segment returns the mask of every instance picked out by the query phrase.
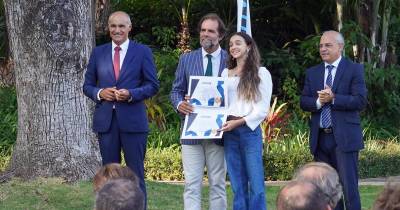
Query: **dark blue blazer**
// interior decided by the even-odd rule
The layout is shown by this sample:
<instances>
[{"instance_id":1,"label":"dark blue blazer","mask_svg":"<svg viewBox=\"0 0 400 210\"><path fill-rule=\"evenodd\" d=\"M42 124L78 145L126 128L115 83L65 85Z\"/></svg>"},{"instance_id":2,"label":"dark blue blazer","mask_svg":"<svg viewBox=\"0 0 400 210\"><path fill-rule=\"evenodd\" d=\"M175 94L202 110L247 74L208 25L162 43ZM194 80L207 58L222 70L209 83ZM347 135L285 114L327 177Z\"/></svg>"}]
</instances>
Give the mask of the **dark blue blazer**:
<instances>
[{"instance_id":1,"label":"dark blue blazer","mask_svg":"<svg viewBox=\"0 0 400 210\"><path fill-rule=\"evenodd\" d=\"M148 122L144 100L156 94L159 88L159 82L157 78L156 70L151 50L146 46L130 40L128 49L121 67L119 79L115 80L112 57L112 44L108 43L94 48L88 64L83 87L84 94L96 102L93 120L93 130L96 132L105 132L109 130L112 121L113 107L115 104L115 111L120 131L127 132L148 132ZM107 88L110 87L115 87L118 89L128 89L132 97L132 101L128 102L110 102L102 100L98 100L97 95L98 91L102 88Z\"/></svg>"},{"instance_id":2,"label":"dark blue blazer","mask_svg":"<svg viewBox=\"0 0 400 210\"><path fill-rule=\"evenodd\" d=\"M342 57L337 69L332 88L335 98L331 110L332 123L334 138L339 149L344 152L358 151L364 147L359 113L367 105L367 91L364 76L364 70L362 65L352 62L346 58ZM317 147L320 122L321 109L318 110L316 106L316 101L318 97L317 91L324 89L324 77L325 67L323 63L307 70L305 80L305 82L300 101L300 105L303 110L311 112L310 129L310 149L314 155Z\"/></svg>"}]
</instances>

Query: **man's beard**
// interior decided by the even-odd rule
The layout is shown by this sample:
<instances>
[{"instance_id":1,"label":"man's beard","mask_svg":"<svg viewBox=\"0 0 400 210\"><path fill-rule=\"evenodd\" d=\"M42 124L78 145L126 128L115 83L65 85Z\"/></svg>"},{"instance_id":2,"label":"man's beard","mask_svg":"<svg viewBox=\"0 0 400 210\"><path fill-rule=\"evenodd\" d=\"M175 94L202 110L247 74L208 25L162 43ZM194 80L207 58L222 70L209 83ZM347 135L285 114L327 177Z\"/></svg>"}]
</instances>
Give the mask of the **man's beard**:
<instances>
[{"instance_id":1,"label":"man's beard","mask_svg":"<svg viewBox=\"0 0 400 210\"><path fill-rule=\"evenodd\" d=\"M201 46L206 50L212 49L215 45L212 41L213 40L207 39L205 39L201 41Z\"/></svg>"}]
</instances>

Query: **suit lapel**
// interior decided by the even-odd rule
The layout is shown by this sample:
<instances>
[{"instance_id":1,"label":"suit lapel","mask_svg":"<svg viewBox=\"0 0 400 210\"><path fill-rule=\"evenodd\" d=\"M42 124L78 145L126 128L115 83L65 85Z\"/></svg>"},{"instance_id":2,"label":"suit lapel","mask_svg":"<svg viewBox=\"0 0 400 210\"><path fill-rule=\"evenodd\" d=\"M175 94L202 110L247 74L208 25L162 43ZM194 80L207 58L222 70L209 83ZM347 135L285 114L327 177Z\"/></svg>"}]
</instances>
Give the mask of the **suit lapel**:
<instances>
[{"instance_id":1,"label":"suit lapel","mask_svg":"<svg viewBox=\"0 0 400 210\"><path fill-rule=\"evenodd\" d=\"M343 75L345 71L347 64L348 64L344 57L342 57L341 61L340 61L338 66L336 72L333 83L332 87L332 91L335 92L336 92L337 86L338 88L338 83L340 82L341 78Z\"/></svg>"},{"instance_id":2,"label":"suit lapel","mask_svg":"<svg viewBox=\"0 0 400 210\"><path fill-rule=\"evenodd\" d=\"M221 53L220 66L218 73L218 76L221 76L221 74L226 65L225 66L227 54L225 50L221 50Z\"/></svg>"},{"instance_id":3,"label":"suit lapel","mask_svg":"<svg viewBox=\"0 0 400 210\"><path fill-rule=\"evenodd\" d=\"M195 63L194 68L194 74L197 76L204 76L204 70L203 63L202 52L201 48L197 50L194 54Z\"/></svg>"},{"instance_id":4,"label":"suit lapel","mask_svg":"<svg viewBox=\"0 0 400 210\"><path fill-rule=\"evenodd\" d=\"M107 69L107 73L108 73L111 79L112 77L115 82L115 77L113 64L112 51L112 44L110 43L105 48L104 47L105 51L103 55L104 56L103 58L105 62L106 60L107 67L104 69Z\"/></svg>"},{"instance_id":5,"label":"suit lapel","mask_svg":"<svg viewBox=\"0 0 400 210\"><path fill-rule=\"evenodd\" d=\"M317 90L323 90L325 85L324 86L325 74L325 66L323 62L318 68L317 73L317 77L316 81L318 81L317 86Z\"/></svg>"},{"instance_id":6,"label":"suit lapel","mask_svg":"<svg viewBox=\"0 0 400 210\"><path fill-rule=\"evenodd\" d=\"M134 50L135 44L133 41L129 40L129 44L124 60L120 69L120 78L123 77L127 70L127 66L128 66L130 62L135 56Z\"/></svg>"}]
</instances>

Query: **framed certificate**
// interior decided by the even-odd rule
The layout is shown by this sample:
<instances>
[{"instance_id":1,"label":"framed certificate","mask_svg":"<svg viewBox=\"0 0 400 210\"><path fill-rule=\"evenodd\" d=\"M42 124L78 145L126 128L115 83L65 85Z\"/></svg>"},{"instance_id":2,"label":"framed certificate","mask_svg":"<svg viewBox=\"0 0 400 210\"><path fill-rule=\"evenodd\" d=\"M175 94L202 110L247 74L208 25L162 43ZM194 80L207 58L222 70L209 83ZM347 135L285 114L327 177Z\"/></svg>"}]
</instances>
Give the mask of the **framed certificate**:
<instances>
[{"instance_id":1,"label":"framed certificate","mask_svg":"<svg viewBox=\"0 0 400 210\"><path fill-rule=\"evenodd\" d=\"M195 76L194 76L191 76L189 82L189 91L188 95L191 97L190 101L191 105L211 108L212 107L220 107L224 108L227 107L227 93L226 82L224 78L220 77Z\"/></svg>"},{"instance_id":2,"label":"framed certificate","mask_svg":"<svg viewBox=\"0 0 400 210\"><path fill-rule=\"evenodd\" d=\"M181 139L217 139L222 138L223 132L219 130L226 121L227 119L227 91L225 78L219 77L191 76L189 82L189 94L190 98L189 102L194 106L194 112L188 115L186 115L182 132Z\"/></svg>"}]
</instances>

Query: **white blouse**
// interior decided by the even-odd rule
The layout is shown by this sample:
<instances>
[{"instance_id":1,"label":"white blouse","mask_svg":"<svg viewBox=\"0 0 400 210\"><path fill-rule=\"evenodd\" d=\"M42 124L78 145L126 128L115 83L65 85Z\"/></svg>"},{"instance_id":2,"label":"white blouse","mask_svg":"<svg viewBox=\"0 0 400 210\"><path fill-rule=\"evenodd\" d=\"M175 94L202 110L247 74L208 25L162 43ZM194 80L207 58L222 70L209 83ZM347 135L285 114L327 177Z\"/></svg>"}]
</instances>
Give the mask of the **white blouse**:
<instances>
[{"instance_id":1,"label":"white blouse","mask_svg":"<svg viewBox=\"0 0 400 210\"><path fill-rule=\"evenodd\" d=\"M264 67L260 67L258 73L261 80L259 87L260 92L261 96L260 100L256 102L248 102L243 99L239 99L237 89L241 77L228 77L228 68L225 68L221 74L221 77L227 77L228 103L228 115L243 117L248 127L253 130L264 120L267 115L269 111L272 92L272 82L271 75L268 70Z\"/></svg>"}]
</instances>

